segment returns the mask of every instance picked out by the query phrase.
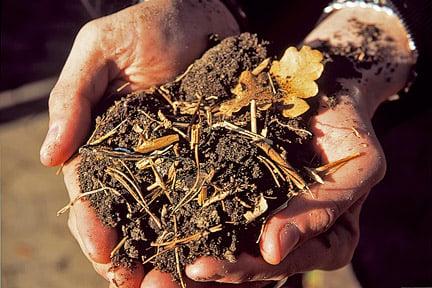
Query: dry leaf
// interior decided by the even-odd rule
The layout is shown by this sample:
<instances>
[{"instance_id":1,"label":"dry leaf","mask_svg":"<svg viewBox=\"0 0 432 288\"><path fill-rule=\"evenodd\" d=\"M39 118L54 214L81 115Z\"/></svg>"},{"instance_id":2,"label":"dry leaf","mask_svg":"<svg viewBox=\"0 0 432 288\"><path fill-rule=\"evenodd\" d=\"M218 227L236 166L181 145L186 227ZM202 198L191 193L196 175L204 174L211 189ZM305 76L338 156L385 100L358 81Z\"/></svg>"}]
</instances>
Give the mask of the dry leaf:
<instances>
[{"instance_id":1,"label":"dry leaf","mask_svg":"<svg viewBox=\"0 0 432 288\"><path fill-rule=\"evenodd\" d=\"M285 107L281 113L286 117L291 118L296 117L304 113L309 109L309 105L303 100L298 98L308 98L317 95L318 91L318 87L315 82L321 75L324 68L321 62L323 59L323 55L318 50L314 50L307 46L303 46L299 52L294 46L287 49L280 61L274 61L270 69L270 73L274 76L277 82L285 94L281 102L288 107Z\"/></svg>"},{"instance_id":2,"label":"dry leaf","mask_svg":"<svg viewBox=\"0 0 432 288\"><path fill-rule=\"evenodd\" d=\"M137 152L142 153L149 153L166 147L174 143L179 141L179 135L177 134L173 134L169 135L163 136L162 137L151 140L144 140L140 141L139 145L133 149Z\"/></svg>"},{"instance_id":3,"label":"dry leaf","mask_svg":"<svg viewBox=\"0 0 432 288\"><path fill-rule=\"evenodd\" d=\"M255 210L249 211L248 211L243 215L248 223L252 222L253 221L258 217L265 213L266 212L268 208L268 204L267 201L261 193L259 200L254 209Z\"/></svg>"},{"instance_id":4,"label":"dry leaf","mask_svg":"<svg viewBox=\"0 0 432 288\"><path fill-rule=\"evenodd\" d=\"M294 118L301 115L307 111L308 111L310 107L308 103L304 100L293 96L286 96L282 99L281 103L283 107L282 114L285 117L290 118Z\"/></svg>"},{"instance_id":5,"label":"dry leaf","mask_svg":"<svg viewBox=\"0 0 432 288\"><path fill-rule=\"evenodd\" d=\"M220 112L226 116L230 116L234 113L240 111L244 107L250 104L250 100L256 100L257 104L257 108L261 110L265 110L270 107L274 96L269 86L264 86L260 84L257 78L249 71L245 71L240 75L239 82L236 86L232 91L232 92L236 97L221 104L220 108Z\"/></svg>"}]
</instances>

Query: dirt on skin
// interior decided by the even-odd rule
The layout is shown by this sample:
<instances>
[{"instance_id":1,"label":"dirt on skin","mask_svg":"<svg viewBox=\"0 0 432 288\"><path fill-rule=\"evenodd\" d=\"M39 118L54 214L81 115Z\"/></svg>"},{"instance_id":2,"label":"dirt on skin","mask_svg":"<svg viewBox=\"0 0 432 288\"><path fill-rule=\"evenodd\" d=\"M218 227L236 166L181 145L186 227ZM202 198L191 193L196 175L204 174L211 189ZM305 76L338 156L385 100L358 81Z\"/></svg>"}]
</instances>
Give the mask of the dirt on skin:
<instances>
[{"instance_id":1,"label":"dirt on skin","mask_svg":"<svg viewBox=\"0 0 432 288\"><path fill-rule=\"evenodd\" d=\"M307 131L308 121L314 109L300 117L288 121L273 107L265 111L257 111L257 131L266 130L266 147L257 144L263 142L245 132L251 131L249 106L228 117L218 114L218 105L224 100L232 97L231 91L238 81L241 72L255 68L267 57L265 45L253 35L245 33L235 37L228 38L209 50L188 69L186 73L173 82L145 92L128 95L115 103L96 119L95 130L85 146L80 148L81 162L79 169L79 179L82 192L95 191L88 197L103 223L117 229L121 241L112 256L114 263L129 265L139 262L172 274L177 281L185 265L192 262L199 256L208 255L232 261L243 251L258 256L259 248L257 243L264 221L271 211L279 207L300 190L290 181L286 181L264 148L271 147L294 167L298 169L306 181L310 181L302 167L315 167L320 161L313 152L310 144L311 134ZM262 77L261 85L270 85L269 79Z\"/></svg>"}]
</instances>

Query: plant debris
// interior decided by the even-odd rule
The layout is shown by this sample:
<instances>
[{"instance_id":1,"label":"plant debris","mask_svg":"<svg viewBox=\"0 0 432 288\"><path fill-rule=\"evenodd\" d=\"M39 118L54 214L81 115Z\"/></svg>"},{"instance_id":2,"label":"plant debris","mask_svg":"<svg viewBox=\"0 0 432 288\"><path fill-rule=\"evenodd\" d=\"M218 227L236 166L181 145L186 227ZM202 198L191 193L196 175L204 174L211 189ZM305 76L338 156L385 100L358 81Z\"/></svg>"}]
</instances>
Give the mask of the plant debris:
<instances>
[{"instance_id":1,"label":"plant debris","mask_svg":"<svg viewBox=\"0 0 432 288\"><path fill-rule=\"evenodd\" d=\"M304 46L299 52L296 48L289 48L280 61L272 61L266 54L265 43L261 42L253 35L246 33L228 38L209 50L174 81L141 93L133 93L115 102L96 119L94 131L87 144L80 148L79 183L83 193L58 212L64 212L83 197L88 198L104 224L117 229L120 241L111 254L112 261L118 265L132 265L137 262L143 263L147 270L154 267L170 274L184 287L182 276L185 266L204 254L232 261L243 251L258 256L259 250L255 242L262 233L262 228L268 216L285 207L293 196L310 191L308 185L325 182L324 176L358 155L351 156L333 164L322 165L311 147L312 133L307 130L311 114L304 113L309 109L308 98L316 95L319 90L315 82L323 70L321 53ZM304 168L312 165L319 168Z\"/></svg>"}]
</instances>

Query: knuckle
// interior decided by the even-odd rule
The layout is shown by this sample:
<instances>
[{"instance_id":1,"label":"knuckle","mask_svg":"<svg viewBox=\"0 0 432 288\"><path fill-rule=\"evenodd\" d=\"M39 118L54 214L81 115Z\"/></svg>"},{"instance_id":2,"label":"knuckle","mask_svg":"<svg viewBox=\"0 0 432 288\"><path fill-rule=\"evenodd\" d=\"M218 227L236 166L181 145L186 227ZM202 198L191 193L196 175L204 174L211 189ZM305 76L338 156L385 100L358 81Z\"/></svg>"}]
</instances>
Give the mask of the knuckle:
<instances>
[{"instance_id":1,"label":"knuckle","mask_svg":"<svg viewBox=\"0 0 432 288\"><path fill-rule=\"evenodd\" d=\"M329 202L329 207L318 209L311 211L309 215L310 221L310 229L315 233L321 233L327 230L335 221L337 217L340 213L340 208L335 201Z\"/></svg>"},{"instance_id":2,"label":"knuckle","mask_svg":"<svg viewBox=\"0 0 432 288\"><path fill-rule=\"evenodd\" d=\"M96 19L88 22L82 26L77 35L77 38L82 37L92 37L96 35L98 35L97 34L99 27L100 20Z\"/></svg>"}]
</instances>

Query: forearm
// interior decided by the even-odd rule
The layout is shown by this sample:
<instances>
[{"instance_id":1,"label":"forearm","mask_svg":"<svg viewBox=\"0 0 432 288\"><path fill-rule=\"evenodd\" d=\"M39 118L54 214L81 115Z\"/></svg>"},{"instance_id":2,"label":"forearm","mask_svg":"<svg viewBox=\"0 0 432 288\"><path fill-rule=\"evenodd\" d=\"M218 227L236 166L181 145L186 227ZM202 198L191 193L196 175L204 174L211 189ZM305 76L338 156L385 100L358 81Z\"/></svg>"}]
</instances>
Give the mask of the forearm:
<instances>
[{"instance_id":1,"label":"forearm","mask_svg":"<svg viewBox=\"0 0 432 288\"><path fill-rule=\"evenodd\" d=\"M333 13L317 26L305 39L305 44L324 50L330 57L333 65L338 73L329 77L341 77L337 80L352 89L356 90L360 93L353 93L353 96L359 95L358 102L364 105L370 117L378 105L405 87L416 58L409 46L409 38L407 32L400 21L396 16L366 8L346 8Z\"/></svg>"}]
</instances>

